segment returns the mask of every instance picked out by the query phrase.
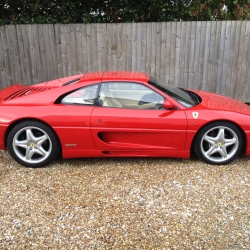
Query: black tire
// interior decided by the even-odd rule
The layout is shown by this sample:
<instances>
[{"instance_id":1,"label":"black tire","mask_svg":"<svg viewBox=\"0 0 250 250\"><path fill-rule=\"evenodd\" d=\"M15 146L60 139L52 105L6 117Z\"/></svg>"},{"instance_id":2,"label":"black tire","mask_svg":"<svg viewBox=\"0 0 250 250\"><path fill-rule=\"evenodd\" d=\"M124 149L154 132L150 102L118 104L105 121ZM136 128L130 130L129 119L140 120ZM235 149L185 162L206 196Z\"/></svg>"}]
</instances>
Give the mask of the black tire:
<instances>
[{"instance_id":1,"label":"black tire","mask_svg":"<svg viewBox=\"0 0 250 250\"><path fill-rule=\"evenodd\" d=\"M205 126L197 133L194 144L194 148L196 153L200 159L210 164L216 165L220 165L227 164L235 159L240 153L242 149L243 142L243 138L241 133L237 126L229 122L224 121L218 122L214 122Z\"/></svg>"},{"instance_id":2,"label":"black tire","mask_svg":"<svg viewBox=\"0 0 250 250\"><path fill-rule=\"evenodd\" d=\"M8 135L7 140L7 146L10 153L14 160L20 164L26 167L36 168L45 166L51 162L56 157L58 153L60 148L60 144L57 137L52 129L47 125L41 122L37 121L30 120L26 120L19 123L13 127Z\"/></svg>"}]
</instances>

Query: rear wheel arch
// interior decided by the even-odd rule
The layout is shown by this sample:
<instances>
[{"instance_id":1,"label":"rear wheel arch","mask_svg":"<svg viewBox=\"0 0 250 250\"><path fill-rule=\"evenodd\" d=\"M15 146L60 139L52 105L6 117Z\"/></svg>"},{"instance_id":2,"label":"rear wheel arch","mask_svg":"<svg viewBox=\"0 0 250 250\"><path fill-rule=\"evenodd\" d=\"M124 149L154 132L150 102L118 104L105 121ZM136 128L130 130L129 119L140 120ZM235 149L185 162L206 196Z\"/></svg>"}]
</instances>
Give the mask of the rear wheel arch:
<instances>
[{"instance_id":1,"label":"rear wheel arch","mask_svg":"<svg viewBox=\"0 0 250 250\"><path fill-rule=\"evenodd\" d=\"M7 147L7 139L9 134L13 127L14 127L18 124L22 122L34 121L42 123L47 126L50 127L56 136L59 144L60 146L60 151L62 147L62 145L60 139L57 134L55 130L47 123L41 120L33 118L27 118L23 119L17 120L10 124L10 125L6 131L4 139L5 147Z\"/></svg>"}]
</instances>

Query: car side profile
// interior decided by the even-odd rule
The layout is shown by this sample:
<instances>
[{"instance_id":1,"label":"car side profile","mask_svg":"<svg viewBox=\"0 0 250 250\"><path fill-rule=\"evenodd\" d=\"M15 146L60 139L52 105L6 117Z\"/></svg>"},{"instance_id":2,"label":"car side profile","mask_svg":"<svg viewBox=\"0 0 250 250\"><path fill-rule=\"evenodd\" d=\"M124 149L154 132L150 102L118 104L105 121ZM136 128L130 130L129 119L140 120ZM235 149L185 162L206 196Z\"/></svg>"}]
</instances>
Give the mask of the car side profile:
<instances>
[{"instance_id":1,"label":"car side profile","mask_svg":"<svg viewBox=\"0 0 250 250\"><path fill-rule=\"evenodd\" d=\"M65 158L104 157L166 157L189 158L193 149L200 159L210 164L226 164L232 161L241 153L246 155L250 155L250 107L236 100L223 96L198 90L189 90L182 88L177 88L162 82L141 72L105 71L106 72L92 72L58 79L30 86L16 84L0 91L0 150L8 150L12 157L20 164L27 167L41 167L51 163L59 153Z\"/></svg>"}]
</instances>

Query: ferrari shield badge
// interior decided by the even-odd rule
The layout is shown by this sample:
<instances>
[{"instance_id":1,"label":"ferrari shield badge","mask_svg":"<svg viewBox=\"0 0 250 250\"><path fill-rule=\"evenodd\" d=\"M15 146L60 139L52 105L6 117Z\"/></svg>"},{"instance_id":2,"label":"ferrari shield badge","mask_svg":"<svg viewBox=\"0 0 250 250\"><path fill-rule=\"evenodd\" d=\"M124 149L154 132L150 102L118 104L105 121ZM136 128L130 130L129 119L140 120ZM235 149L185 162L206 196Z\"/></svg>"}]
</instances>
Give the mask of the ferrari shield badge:
<instances>
[{"instance_id":1,"label":"ferrari shield badge","mask_svg":"<svg viewBox=\"0 0 250 250\"><path fill-rule=\"evenodd\" d=\"M197 119L199 114L197 113L199 112L192 112L192 116L193 114L194 119Z\"/></svg>"}]
</instances>

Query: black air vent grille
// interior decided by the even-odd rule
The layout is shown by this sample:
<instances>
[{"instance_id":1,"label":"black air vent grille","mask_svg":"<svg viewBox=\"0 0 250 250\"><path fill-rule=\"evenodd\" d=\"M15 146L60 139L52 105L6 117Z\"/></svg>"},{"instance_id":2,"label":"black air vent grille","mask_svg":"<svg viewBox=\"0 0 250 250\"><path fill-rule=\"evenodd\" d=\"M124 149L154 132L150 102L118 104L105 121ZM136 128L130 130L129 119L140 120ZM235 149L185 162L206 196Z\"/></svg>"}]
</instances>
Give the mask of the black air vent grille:
<instances>
[{"instance_id":1,"label":"black air vent grille","mask_svg":"<svg viewBox=\"0 0 250 250\"><path fill-rule=\"evenodd\" d=\"M14 93L13 93L9 96L5 98L5 100L9 100L17 98L23 96L35 93L44 91L52 89L54 87L26 87L24 88L23 88L19 90Z\"/></svg>"}]
</instances>

